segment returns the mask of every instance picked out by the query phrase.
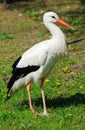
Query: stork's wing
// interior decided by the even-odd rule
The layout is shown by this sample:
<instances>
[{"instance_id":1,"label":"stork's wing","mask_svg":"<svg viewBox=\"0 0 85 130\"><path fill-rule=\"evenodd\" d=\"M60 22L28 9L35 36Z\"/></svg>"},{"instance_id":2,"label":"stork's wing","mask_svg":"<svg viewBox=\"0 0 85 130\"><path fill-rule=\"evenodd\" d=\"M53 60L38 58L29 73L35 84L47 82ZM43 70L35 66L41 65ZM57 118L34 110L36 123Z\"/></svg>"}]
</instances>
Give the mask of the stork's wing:
<instances>
[{"instance_id":1,"label":"stork's wing","mask_svg":"<svg viewBox=\"0 0 85 130\"><path fill-rule=\"evenodd\" d=\"M42 65L44 65L48 56L48 46L41 44L39 46L39 44L35 46L28 50L20 57L16 60L12 67L13 67L13 73L11 78L8 84L7 89L8 87L8 92L7 92L8 94L13 85L15 81L21 78L22 78L28 74L32 72L34 72L38 70Z\"/></svg>"},{"instance_id":2,"label":"stork's wing","mask_svg":"<svg viewBox=\"0 0 85 130\"><path fill-rule=\"evenodd\" d=\"M15 70L17 65L21 59L21 55L19 58L18 56L18 59L14 62L12 66L13 70L12 72L13 74Z\"/></svg>"},{"instance_id":3,"label":"stork's wing","mask_svg":"<svg viewBox=\"0 0 85 130\"><path fill-rule=\"evenodd\" d=\"M21 57L21 59L17 58L19 59L16 61L16 63L15 63L17 68L21 68L29 66L40 66L44 65L48 56L49 48L50 47L46 45L48 44L42 44L40 43L38 44L25 52ZM17 61L18 61L20 62L17 63Z\"/></svg>"},{"instance_id":4,"label":"stork's wing","mask_svg":"<svg viewBox=\"0 0 85 130\"><path fill-rule=\"evenodd\" d=\"M41 66L26 66L28 67L20 68L16 68L14 72L13 73L12 77L11 77L7 87L8 88L8 92L7 92L8 94L13 85L15 81L21 78L22 78L31 72L33 72L37 71L40 67Z\"/></svg>"}]
</instances>

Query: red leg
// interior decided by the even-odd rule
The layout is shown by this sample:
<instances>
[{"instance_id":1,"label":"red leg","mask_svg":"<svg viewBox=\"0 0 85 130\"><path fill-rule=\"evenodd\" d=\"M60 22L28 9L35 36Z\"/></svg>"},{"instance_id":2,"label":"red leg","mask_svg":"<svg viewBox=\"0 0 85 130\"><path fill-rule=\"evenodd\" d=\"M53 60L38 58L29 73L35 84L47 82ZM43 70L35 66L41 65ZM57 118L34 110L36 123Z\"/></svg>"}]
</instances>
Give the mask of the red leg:
<instances>
[{"instance_id":1,"label":"red leg","mask_svg":"<svg viewBox=\"0 0 85 130\"><path fill-rule=\"evenodd\" d=\"M30 109L34 115L37 115L38 114L34 109L32 105L31 97L30 93L30 89L32 82L29 82L27 86L27 89L29 102Z\"/></svg>"},{"instance_id":2,"label":"red leg","mask_svg":"<svg viewBox=\"0 0 85 130\"><path fill-rule=\"evenodd\" d=\"M46 108L46 105L44 92L44 88L43 83L44 85L44 80L41 80L41 85L40 85L42 96L43 104L44 110L43 114L46 115L48 115Z\"/></svg>"}]
</instances>

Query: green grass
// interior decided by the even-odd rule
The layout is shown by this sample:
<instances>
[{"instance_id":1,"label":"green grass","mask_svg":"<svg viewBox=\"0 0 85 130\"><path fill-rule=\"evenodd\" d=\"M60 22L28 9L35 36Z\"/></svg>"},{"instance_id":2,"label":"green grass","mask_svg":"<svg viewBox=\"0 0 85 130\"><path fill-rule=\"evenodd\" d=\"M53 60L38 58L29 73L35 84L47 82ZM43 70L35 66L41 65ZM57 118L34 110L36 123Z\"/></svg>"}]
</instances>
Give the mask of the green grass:
<instances>
[{"instance_id":1,"label":"green grass","mask_svg":"<svg viewBox=\"0 0 85 130\"><path fill-rule=\"evenodd\" d=\"M12 35L7 35L6 33L2 33L0 36L0 40L12 39L16 38Z\"/></svg>"},{"instance_id":2,"label":"green grass","mask_svg":"<svg viewBox=\"0 0 85 130\"><path fill-rule=\"evenodd\" d=\"M69 46L68 51L69 49L69 56L59 60L51 72L45 83L45 94L46 98L47 110L49 113L48 117L41 115L35 117L31 112L28 105L28 97L27 92L25 87L14 94L12 98L5 102L7 89L7 84L9 79L11 75L12 68L11 67L13 63L17 58L19 56L26 50L38 42L48 38L50 34L48 32L45 28L42 23L42 16L44 12L50 10L60 13L60 17L72 25L77 30L73 32L63 28L62 29L66 35L68 41L79 38L80 37L85 36L85 32L84 28L85 24L84 15L85 17L84 10L85 6L76 1L70 0L63 4L59 1L54 3L50 0L49 1L44 8L42 3L38 9L33 2L27 8L23 7L19 9L15 9L11 11L10 10L6 10L0 13L1 24L0 35L0 130L85 130L85 41L83 41L78 44ZM39 83L33 83L31 90L31 94L33 103L33 107L40 113L43 113L43 108L41 95L40 90ZM39 4L40 0L36 3ZM58 8L59 5L60 11Z\"/></svg>"}]
</instances>

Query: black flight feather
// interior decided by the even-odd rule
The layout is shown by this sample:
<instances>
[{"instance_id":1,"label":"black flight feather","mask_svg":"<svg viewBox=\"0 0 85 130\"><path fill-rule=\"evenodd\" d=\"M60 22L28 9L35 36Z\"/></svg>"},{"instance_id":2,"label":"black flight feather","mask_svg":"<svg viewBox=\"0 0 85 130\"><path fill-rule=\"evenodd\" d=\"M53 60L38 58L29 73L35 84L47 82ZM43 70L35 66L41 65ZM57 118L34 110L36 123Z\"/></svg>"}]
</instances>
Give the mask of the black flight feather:
<instances>
[{"instance_id":1,"label":"black flight feather","mask_svg":"<svg viewBox=\"0 0 85 130\"><path fill-rule=\"evenodd\" d=\"M13 70L12 73L14 73L16 67L22 57L20 56L14 63L12 66Z\"/></svg>"},{"instance_id":2,"label":"black flight feather","mask_svg":"<svg viewBox=\"0 0 85 130\"><path fill-rule=\"evenodd\" d=\"M27 67L21 68L15 68L14 72L9 82L7 87L8 89L7 95L8 94L14 83L16 81L19 79L24 77L30 73L33 72L37 71L40 67L41 66L34 65L36 66L31 65L33 66L28 65Z\"/></svg>"}]
</instances>

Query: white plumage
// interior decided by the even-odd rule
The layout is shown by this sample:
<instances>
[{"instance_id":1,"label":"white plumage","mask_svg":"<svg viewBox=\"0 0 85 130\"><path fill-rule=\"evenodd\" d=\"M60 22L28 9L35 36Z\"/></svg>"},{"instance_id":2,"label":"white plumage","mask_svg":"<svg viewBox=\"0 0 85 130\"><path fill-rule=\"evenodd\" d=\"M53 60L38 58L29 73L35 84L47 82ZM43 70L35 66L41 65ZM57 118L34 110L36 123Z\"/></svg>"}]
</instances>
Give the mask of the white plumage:
<instances>
[{"instance_id":1,"label":"white plumage","mask_svg":"<svg viewBox=\"0 0 85 130\"><path fill-rule=\"evenodd\" d=\"M14 63L13 68L13 74L8 84L8 89L7 96L8 98L18 89L23 86L27 86L28 95L29 99L29 104L30 108L34 114L37 114L37 112L33 109L31 100L30 91L30 87L33 81L34 82L38 82L36 81L41 80L41 87L40 85L41 90L43 103L44 109L44 114L47 115L47 113L46 109L44 93L43 86L44 81L49 73L53 67L57 60L57 56L67 54L67 47L65 37L63 33L60 29L58 29L60 28L53 23L57 23L55 22L62 24L62 25L67 27L71 29L74 29L71 26L60 20L56 13L52 12L48 12L44 14L43 18L44 24L48 29L52 35L52 38L48 40L43 41L37 44L28 50Z\"/></svg>"}]
</instances>

